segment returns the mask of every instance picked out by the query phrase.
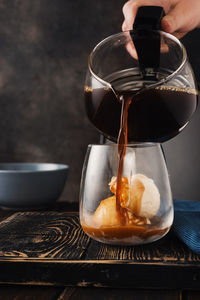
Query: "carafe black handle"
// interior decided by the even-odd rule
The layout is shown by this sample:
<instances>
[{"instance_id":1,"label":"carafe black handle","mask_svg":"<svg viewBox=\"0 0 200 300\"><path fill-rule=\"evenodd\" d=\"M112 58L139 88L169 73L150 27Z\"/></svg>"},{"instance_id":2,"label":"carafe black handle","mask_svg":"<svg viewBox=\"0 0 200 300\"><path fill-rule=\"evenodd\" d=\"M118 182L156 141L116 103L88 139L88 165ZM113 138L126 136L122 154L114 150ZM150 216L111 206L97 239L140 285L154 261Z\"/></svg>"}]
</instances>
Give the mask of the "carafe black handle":
<instances>
[{"instance_id":1,"label":"carafe black handle","mask_svg":"<svg viewBox=\"0 0 200 300\"><path fill-rule=\"evenodd\" d=\"M160 28L161 20L165 13L163 7L155 6L143 6L138 9L134 24L133 29L130 33L136 49L138 57L140 69L144 73L146 69L152 68L154 69L159 67L160 63L160 34L159 32Z\"/></svg>"}]
</instances>

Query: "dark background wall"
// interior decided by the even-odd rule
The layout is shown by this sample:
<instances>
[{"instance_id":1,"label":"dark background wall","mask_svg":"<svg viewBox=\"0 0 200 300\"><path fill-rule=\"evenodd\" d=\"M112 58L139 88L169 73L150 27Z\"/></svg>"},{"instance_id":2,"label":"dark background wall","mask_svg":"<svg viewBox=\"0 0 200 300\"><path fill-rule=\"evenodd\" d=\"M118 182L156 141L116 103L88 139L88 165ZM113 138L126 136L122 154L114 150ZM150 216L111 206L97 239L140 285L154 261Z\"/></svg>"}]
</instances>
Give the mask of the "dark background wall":
<instances>
[{"instance_id":1,"label":"dark background wall","mask_svg":"<svg viewBox=\"0 0 200 300\"><path fill-rule=\"evenodd\" d=\"M119 0L83 0L0 0L0 161L17 161L52 162L65 163L70 165L70 174L63 194L60 200L64 200L72 202L78 201L79 187L82 164L88 143L98 143L99 135L89 122L85 114L83 96L84 79L87 66L87 59L90 52L97 42L109 35L120 31L123 18L121 9L125 1ZM200 122L199 111L183 133L164 145L168 164L174 197L192 200L199 200L200 172L199 158L200 146L199 134ZM200 58L198 54L200 46L200 32L196 30L187 36L184 41L198 80L200 80Z\"/></svg>"}]
</instances>

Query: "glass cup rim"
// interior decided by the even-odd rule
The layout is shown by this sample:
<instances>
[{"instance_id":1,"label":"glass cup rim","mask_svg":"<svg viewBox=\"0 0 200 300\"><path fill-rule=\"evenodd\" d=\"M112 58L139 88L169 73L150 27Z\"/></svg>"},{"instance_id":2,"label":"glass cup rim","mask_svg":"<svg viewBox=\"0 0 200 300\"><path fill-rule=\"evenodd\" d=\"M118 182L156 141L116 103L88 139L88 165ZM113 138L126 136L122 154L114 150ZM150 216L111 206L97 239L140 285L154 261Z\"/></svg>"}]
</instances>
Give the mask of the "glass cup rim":
<instances>
[{"instance_id":1,"label":"glass cup rim","mask_svg":"<svg viewBox=\"0 0 200 300\"><path fill-rule=\"evenodd\" d=\"M125 145L128 149L128 147L133 148L141 148L156 147L160 147L161 145L161 143L149 142L143 142L139 143L132 143ZM111 147L115 148L119 146L118 145L117 143L112 143L114 144L88 144L88 148L97 147L108 147L113 148Z\"/></svg>"},{"instance_id":2,"label":"glass cup rim","mask_svg":"<svg viewBox=\"0 0 200 300\"><path fill-rule=\"evenodd\" d=\"M187 60L187 54L186 50L184 46L180 41L180 40L173 35L160 30L153 30L153 32L157 32L172 40L178 44L182 51L183 55L183 56L182 60L179 66L174 72L169 75L164 79L161 80L154 84L153 85L153 86L157 86L161 84L163 84L170 80L174 77L181 71L185 64ZM114 38L116 38L132 31L134 31L132 30L130 31L126 31L113 34L105 38L96 45L93 49L89 55L88 62L88 66L89 70L96 80L107 86L109 86L112 90L112 88L111 84L103 79L97 75L93 69L92 65L92 61L95 53L101 46L110 40Z\"/></svg>"}]
</instances>

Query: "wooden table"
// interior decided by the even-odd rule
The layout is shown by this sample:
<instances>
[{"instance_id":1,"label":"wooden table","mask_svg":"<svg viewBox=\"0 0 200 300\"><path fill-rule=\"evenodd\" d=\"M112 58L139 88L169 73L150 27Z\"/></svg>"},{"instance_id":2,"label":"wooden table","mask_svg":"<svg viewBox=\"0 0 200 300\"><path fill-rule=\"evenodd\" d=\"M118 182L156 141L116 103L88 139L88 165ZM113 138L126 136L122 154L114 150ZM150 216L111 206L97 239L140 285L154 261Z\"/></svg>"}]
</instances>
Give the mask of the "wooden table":
<instances>
[{"instance_id":1,"label":"wooden table","mask_svg":"<svg viewBox=\"0 0 200 300\"><path fill-rule=\"evenodd\" d=\"M77 212L68 211L73 207L62 204L48 211L16 212L0 210L0 299L73 299L163 299L200 299L200 256L192 252L181 242L177 239L172 230L161 240L151 244L132 247L112 246L101 244L92 240L85 235L80 226Z\"/></svg>"}]
</instances>

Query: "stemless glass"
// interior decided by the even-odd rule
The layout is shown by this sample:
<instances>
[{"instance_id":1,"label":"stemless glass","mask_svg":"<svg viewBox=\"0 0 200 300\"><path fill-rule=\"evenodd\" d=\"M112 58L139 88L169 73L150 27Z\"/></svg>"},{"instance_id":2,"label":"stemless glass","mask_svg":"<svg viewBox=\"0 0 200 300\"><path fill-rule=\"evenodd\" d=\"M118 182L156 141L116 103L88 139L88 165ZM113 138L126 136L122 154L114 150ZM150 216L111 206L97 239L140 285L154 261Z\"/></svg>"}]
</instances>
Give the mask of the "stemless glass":
<instances>
[{"instance_id":1,"label":"stemless glass","mask_svg":"<svg viewBox=\"0 0 200 300\"><path fill-rule=\"evenodd\" d=\"M80 221L83 229L89 236L98 241L109 244L128 245L142 244L155 241L164 236L169 230L173 221L173 206L170 185L165 161L160 144L152 143L127 145L122 178L122 196L120 206L126 214L126 221L121 224L120 213L116 206L116 179L118 167L118 148L116 144L94 145L89 145L86 156L83 168L80 192Z\"/></svg>"},{"instance_id":2,"label":"stemless glass","mask_svg":"<svg viewBox=\"0 0 200 300\"><path fill-rule=\"evenodd\" d=\"M160 35L161 44L160 53L153 53L150 61L158 55L159 66L141 69L135 50L134 37L136 33L127 31L112 35L103 40L94 48L89 57L88 70L85 83L85 104L88 117L94 126L108 139L116 142L119 131L122 101L118 101L123 97L130 97L132 101L129 107L128 116L128 143L143 142L162 142L170 139L179 133L188 123L195 111L197 106L197 89L192 69L188 61L186 51L181 42L174 36L161 31L155 31L155 33ZM149 55L149 48L155 42L149 40L148 46L144 51Z\"/></svg>"}]
</instances>

